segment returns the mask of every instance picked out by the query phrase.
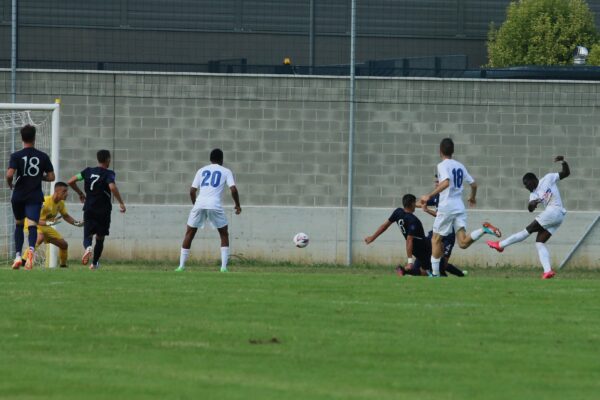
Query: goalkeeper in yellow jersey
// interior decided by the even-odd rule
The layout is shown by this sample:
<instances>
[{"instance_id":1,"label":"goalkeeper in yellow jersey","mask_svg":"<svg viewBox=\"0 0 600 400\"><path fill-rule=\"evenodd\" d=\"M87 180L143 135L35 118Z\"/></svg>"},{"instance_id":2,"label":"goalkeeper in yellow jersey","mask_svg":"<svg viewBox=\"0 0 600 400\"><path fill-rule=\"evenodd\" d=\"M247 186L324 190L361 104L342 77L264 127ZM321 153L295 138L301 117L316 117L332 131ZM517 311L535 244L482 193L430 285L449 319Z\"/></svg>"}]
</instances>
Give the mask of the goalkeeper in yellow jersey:
<instances>
[{"instance_id":1,"label":"goalkeeper in yellow jersey","mask_svg":"<svg viewBox=\"0 0 600 400\"><path fill-rule=\"evenodd\" d=\"M78 221L71 217L68 213L64 202L68 195L68 185L63 182L56 182L53 195L44 196L44 200L40 215L40 219L38 225L38 229L37 246L43 242L53 244L59 248L60 268L67 268L68 250L68 244L62 236L53 226L61 222L61 219L72 225L79 227L83 226L83 221Z\"/></svg>"}]
</instances>

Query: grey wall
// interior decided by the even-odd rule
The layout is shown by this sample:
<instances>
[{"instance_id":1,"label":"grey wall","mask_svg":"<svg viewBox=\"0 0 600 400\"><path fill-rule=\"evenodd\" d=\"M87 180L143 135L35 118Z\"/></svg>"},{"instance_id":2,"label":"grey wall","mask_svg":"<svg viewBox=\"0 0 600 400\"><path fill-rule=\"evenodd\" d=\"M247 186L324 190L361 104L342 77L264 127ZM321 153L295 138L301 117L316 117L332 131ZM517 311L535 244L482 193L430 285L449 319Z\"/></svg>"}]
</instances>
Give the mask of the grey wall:
<instances>
[{"instance_id":1,"label":"grey wall","mask_svg":"<svg viewBox=\"0 0 600 400\"><path fill-rule=\"evenodd\" d=\"M125 198L129 203L186 204L188 187L197 168L206 162L211 147L223 147L228 165L236 172L245 203L254 205L341 206L346 205L347 116L347 81L343 79L298 77L116 74L43 72L19 72L19 100L23 102L53 102L55 97L62 97L61 168L65 177L94 162L95 150L107 147L114 152L115 168ZM438 161L437 146L441 138L451 135L457 143L456 157L464 162L480 183L479 206L486 209L508 210L524 208L527 195L519 182L526 171L542 174L559 168L551 163L554 155L563 154L571 161L573 175L562 184L567 207L572 210L597 210L600 205L600 192L595 182L600 176L600 168L597 162L600 150L599 82L531 82L470 80L360 79L357 84L355 200L357 206L393 207L405 192L422 193L430 188L435 166ZM9 100L9 72L0 72L0 100Z\"/></svg>"}]
</instances>

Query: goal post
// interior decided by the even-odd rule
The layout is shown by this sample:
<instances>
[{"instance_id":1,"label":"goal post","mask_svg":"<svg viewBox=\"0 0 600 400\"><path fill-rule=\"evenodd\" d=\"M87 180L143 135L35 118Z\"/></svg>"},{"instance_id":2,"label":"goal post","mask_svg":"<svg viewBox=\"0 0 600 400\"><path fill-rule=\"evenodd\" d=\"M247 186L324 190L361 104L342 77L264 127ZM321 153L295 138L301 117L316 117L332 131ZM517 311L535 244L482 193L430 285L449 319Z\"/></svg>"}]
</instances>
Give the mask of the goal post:
<instances>
[{"instance_id":1,"label":"goal post","mask_svg":"<svg viewBox=\"0 0 600 400\"><path fill-rule=\"evenodd\" d=\"M34 125L38 130L36 137L36 148L48 153L54 168L56 180L60 179L60 164L59 160L60 148L60 99L56 99L55 103L49 104L21 103L0 103L0 134L3 142L2 159L5 168L7 168L10 154L17 150L19 141L18 134L20 128L27 123ZM15 255L11 253L13 246L14 221L10 204L10 194L7 187L2 196L5 210L0 217L3 221L0 230L2 250L9 260ZM48 255L46 259L47 265L51 268L57 267L57 258L58 252L55 246L50 245ZM54 181L48 185L44 185L45 195L52 194L54 189Z\"/></svg>"}]
</instances>

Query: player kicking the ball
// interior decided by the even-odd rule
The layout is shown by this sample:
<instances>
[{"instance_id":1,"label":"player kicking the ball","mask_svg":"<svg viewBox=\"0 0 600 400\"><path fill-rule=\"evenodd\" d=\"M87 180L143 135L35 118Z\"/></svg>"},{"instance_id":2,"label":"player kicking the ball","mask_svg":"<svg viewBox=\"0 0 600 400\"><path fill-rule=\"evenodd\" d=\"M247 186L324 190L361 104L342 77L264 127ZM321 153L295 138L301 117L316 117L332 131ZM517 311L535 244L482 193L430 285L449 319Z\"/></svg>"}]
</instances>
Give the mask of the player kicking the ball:
<instances>
[{"instance_id":1,"label":"player kicking the ball","mask_svg":"<svg viewBox=\"0 0 600 400\"><path fill-rule=\"evenodd\" d=\"M525 174L522 179L524 187L531 192L528 205L529 212L533 212L540 203L544 204L545 210L535 218L533 222L527 226L524 230L516 233L501 241L487 241L487 245L501 253L506 247L524 240L533 233L537 233L536 240L536 247L544 272L541 279L549 279L554 277L555 273L551 268L550 254L545 244L562 223L567 212L563 207L559 191L557 185L558 181L570 176L570 169L563 156L557 156L554 161L562 163L562 171L558 173L551 173L547 174L540 180L531 172Z\"/></svg>"},{"instance_id":2,"label":"player kicking the ball","mask_svg":"<svg viewBox=\"0 0 600 400\"><path fill-rule=\"evenodd\" d=\"M426 211L428 200L440 193L437 214L433 226L431 266L433 277L440 276L440 262L444 252L442 238L452 233L453 227L460 248L466 249L485 234L490 234L500 237L501 233L498 229L486 221L482 227L468 234L466 232L466 223L467 217L465 207L462 199L463 183L467 182L472 189L468 201L471 206L475 206L477 187L475 181L469 174L465 166L452 158L454 151L454 144L451 138L444 138L440 144L440 156L443 160L437 166L438 185L430 194L420 197L422 208Z\"/></svg>"},{"instance_id":3,"label":"player kicking the ball","mask_svg":"<svg viewBox=\"0 0 600 400\"><path fill-rule=\"evenodd\" d=\"M221 204L221 198L225 184L229 186L235 205L235 214L239 215L241 211L239 196L231 170L222 166L224 157L221 149L213 149L210 154L211 163L198 170L196 174L190 189L190 198L194 205L189 215L186 231L180 254L180 263L176 271L180 272L185 270L185 264L189 256L191 245L198 228L203 228L206 220L219 231L221 242L221 272L227 272L227 266L229 255L229 245L228 222Z\"/></svg>"}]
</instances>

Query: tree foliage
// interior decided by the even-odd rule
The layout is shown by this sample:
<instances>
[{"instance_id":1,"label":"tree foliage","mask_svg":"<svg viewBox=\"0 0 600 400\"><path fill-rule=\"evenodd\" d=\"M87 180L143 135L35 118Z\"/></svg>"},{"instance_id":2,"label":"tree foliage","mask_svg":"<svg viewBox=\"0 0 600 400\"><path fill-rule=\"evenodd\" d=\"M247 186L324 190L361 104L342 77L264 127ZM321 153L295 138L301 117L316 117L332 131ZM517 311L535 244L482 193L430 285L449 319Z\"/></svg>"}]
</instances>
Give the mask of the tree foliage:
<instances>
[{"instance_id":1,"label":"tree foliage","mask_svg":"<svg viewBox=\"0 0 600 400\"><path fill-rule=\"evenodd\" d=\"M571 64L576 46L580 45L590 48L597 41L597 34L593 14L584 0L519 0L511 2L507 9L507 17L504 23L498 28L491 26L488 36L488 45L489 67L500 67L522 65L560 65Z\"/></svg>"},{"instance_id":2,"label":"tree foliage","mask_svg":"<svg viewBox=\"0 0 600 400\"><path fill-rule=\"evenodd\" d=\"M596 66L600 66L600 42L594 44L590 50L589 57L587 61L588 66L589 65Z\"/></svg>"}]
</instances>

